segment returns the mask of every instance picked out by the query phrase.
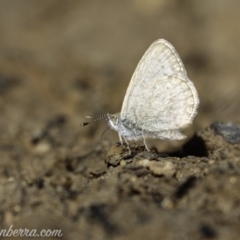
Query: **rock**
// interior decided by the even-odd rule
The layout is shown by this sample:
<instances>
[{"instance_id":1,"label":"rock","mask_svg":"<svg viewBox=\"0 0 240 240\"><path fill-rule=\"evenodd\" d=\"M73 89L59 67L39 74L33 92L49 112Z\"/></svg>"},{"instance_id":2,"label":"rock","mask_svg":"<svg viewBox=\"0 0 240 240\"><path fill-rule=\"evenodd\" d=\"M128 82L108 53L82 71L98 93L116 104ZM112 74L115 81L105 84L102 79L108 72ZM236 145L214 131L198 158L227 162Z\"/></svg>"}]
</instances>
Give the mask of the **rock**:
<instances>
[{"instance_id":1,"label":"rock","mask_svg":"<svg viewBox=\"0 0 240 240\"><path fill-rule=\"evenodd\" d=\"M220 135L228 142L232 144L235 144L240 143L240 126L231 122L225 123L219 122L215 122L210 126L214 129L215 133Z\"/></svg>"}]
</instances>

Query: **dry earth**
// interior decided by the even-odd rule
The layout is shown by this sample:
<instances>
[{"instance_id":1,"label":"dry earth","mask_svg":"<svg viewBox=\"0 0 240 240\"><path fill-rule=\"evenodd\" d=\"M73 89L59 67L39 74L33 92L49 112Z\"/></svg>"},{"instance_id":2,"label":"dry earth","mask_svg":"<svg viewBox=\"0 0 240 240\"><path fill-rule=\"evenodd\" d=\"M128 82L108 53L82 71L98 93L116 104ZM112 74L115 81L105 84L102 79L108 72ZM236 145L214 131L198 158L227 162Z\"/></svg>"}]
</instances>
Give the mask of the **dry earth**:
<instances>
[{"instance_id":1,"label":"dry earth","mask_svg":"<svg viewBox=\"0 0 240 240\"><path fill-rule=\"evenodd\" d=\"M158 0L109 1L10 0L0 2L0 184L0 229L7 229L12 225L14 229L24 228L33 229L62 229L64 239L120 239L162 239L167 240L214 239L229 240L240 239L240 126L239 107L240 95L239 81L240 43L240 2L234 0L226 1ZM85 115L94 115L108 112L113 113L120 110L125 91L135 67L143 53L152 42L162 37L173 43L185 63L188 74L196 86L201 102L198 115L192 127L187 130L188 140L179 142L156 141L150 142L151 152L146 152L140 143L131 143L132 155L117 143L117 134L109 131L100 139L106 123L100 122L84 128L80 127ZM6 239L25 239L12 237Z\"/></svg>"}]
</instances>

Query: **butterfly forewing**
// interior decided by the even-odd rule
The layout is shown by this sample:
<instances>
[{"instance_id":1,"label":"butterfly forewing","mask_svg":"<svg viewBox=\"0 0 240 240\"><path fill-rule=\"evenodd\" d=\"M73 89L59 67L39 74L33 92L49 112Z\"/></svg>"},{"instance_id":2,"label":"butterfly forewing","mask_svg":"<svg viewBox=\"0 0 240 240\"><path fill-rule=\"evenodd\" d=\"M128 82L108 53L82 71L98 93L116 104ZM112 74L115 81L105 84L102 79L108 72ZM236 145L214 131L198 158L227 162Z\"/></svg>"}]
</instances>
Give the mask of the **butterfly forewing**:
<instances>
[{"instance_id":1,"label":"butterfly forewing","mask_svg":"<svg viewBox=\"0 0 240 240\"><path fill-rule=\"evenodd\" d=\"M182 62L178 54L175 49L170 43L163 39L159 39L153 43L145 53L138 65L133 75L127 90L123 103L121 113L121 118L124 119L134 118L131 120L135 120L133 115L136 111L135 107L136 101L139 101L139 96L141 100L141 96L146 89L152 81L156 79L160 80L172 75L176 75L181 77L185 79L187 76L186 71Z\"/></svg>"}]
</instances>

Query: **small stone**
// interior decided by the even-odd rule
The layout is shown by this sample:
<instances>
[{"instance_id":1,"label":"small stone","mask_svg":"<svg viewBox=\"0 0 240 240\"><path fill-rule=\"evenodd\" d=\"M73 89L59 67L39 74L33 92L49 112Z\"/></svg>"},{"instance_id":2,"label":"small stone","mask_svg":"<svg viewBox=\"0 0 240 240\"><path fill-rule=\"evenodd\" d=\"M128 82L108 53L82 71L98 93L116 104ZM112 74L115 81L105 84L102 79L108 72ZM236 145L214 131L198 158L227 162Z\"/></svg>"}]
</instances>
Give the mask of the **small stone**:
<instances>
[{"instance_id":1,"label":"small stone","mask_svg":"<svg viewBox=\"0 0 240 240\"><path fill-rule=\"evenodd\" d=\"M220 135L228 142L232 144L235 144L240 143L240 126L236 124L230 122L226 123L216 122L211 125L214 130L216 134Z\"/></svg>"},{"instance_id":2,"label":"small stone","mask_svg":"<svg viewBox=\"0 0 240 240\"><path fill-rule=\"evenodd\" d=\"M45 142L42 142L38 144L34 147L34 151L37 153L41 154L46 153L51 149L51 145L49 143Z\"/></svg>"},{"instance_id":3,"label":"small stone","mask_svg":"<svg viewBox=\"0 0 240 240\"><path fill-rule=\"evenodd\" d=\"M139 165L143 166L144 167L148 167L151 172L155 175L162 176L160 175L168 176L166 177L172 176L175 172L175 168L174 164L169 161L149 161L148 159L144 159L139 161Z\"/></svg>"},{"instance_id":4,"label":"small stone","mask_svg":"<svg viewBox=\"0 0 240 240\"><path fill-rule=\"evenodd\" d=\"M161 206L166 209L170 209L169 210L174 208L174 204L173 200L167 197L165 197L162 201Z\"/></svg>"},{"instance_id":5,"label":"small stone","mask_svg":"<svg viewBox=\"0 0 240 240\"><path fill-rule=\"evenodd\" d=\"M121 166L125 166L126 165L126 161L122 160L121 159L120 164Z\"/></svg>"},{"instance_id":6,"label":"small stone","mask_svg":"<svg viewBox=\"0 0 240 240\"><path fill-rule=\"evenodd\" d=\"M107 153L106 159L105 162L110 166L114 166L114 167L119 165L121 161L129 156L129 152L127 148L124 148L121 146L122 145L117 143L111 147Z\"/></svg>"}]
</instances>

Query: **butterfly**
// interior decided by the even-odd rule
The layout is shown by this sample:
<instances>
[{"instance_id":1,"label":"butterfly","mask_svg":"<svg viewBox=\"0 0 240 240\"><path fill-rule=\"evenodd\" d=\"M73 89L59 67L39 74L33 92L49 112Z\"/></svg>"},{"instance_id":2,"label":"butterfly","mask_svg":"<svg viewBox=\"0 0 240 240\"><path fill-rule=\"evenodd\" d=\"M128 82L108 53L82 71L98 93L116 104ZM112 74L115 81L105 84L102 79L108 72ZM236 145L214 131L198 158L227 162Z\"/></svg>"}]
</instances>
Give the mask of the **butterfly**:
<instances>
[{"instance_id":1,"label":"butterfly","mask_svg":"<svg viewBox=\"0 0 240 240\"><path fill-rule=\"evenodd\" d=\"M190 125L197 113L197 109L199 105L199 99L197 91L192 82L188 77L183 63L173 45L164 39L160 39L151 44L138 64L127 89L122 106L121 112L114 114L105 114L87 118L92 118L93 122L105 117L110 128L118 132L121 144L123 144L123 140L126 142L130 151L129 145L128 141L143 139L146 148L149 152L146 142L146 138L168 139L175 140L180 140L187 137L180 131ZM86 126L91 122L81 124Z\"/></svg>"}]
</instances>

